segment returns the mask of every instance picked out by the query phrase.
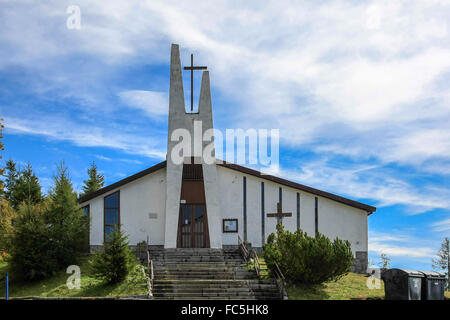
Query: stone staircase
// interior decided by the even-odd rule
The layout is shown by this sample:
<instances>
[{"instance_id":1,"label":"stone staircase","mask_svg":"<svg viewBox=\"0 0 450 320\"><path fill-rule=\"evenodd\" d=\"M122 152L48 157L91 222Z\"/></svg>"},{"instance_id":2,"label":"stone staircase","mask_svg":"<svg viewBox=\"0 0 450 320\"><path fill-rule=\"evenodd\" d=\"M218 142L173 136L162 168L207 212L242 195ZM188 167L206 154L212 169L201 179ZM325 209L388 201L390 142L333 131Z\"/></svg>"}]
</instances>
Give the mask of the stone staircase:
<instances>
[{"instance_id":1,"label":"stone staircase","mask_svg":"<svg viewBox=\"0 0 450 320\"><path fill-rule=\"evenodd\" d=\"M206 249L201 248L189 249L174 249L152 248L148 250L154 267L153 299L212 299L216 300L229 299L243 300L266 299L274 300L281 298L275 279L259 280L254 270L249 270L237 249Z\"/></svg>"}]
</instances>

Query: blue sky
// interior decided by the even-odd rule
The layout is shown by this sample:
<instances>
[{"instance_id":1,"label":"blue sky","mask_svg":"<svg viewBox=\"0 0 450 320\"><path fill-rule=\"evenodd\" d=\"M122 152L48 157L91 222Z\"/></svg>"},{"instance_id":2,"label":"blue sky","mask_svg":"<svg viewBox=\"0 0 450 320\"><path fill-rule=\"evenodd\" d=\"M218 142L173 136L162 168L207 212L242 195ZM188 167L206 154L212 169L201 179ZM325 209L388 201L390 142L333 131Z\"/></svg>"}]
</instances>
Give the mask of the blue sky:
<instances>
[{"instance_id":1,"label":"blue sky","mask_svg":"<svg viewBox=\"0 0 450 320\"><path fill-rule=\"evenodd\" d=\"M48 190L57 163L63 159L69 167L75 188L80 189L90 162L95 161L109 184L161 161L165 157L168 101L170 43L180 43L182 63L188 64L192 51L198 64L207 65L210 70L215 127L223 130L227 128L280 128L280 164L277 175L376 206L379 210L369 218L369 247L371 260L378 262L381 251L390 256L394 267L427 269L443 238L450 235L450 68L449 1L291 1L246 1L245 6L237 1L192 2L168 1L75 1L52 0L41 2L0 0L0 114L6 122L4 159L12 158L22 165L31 163L39 177L44 190ZM81 26L79 30L66 28L67 8L75 3L81 9ZM185 73L185 96L189 106L189 74ZM200 82L199 73L194 81L198 93Z\"/></svg>"}]
</instances>

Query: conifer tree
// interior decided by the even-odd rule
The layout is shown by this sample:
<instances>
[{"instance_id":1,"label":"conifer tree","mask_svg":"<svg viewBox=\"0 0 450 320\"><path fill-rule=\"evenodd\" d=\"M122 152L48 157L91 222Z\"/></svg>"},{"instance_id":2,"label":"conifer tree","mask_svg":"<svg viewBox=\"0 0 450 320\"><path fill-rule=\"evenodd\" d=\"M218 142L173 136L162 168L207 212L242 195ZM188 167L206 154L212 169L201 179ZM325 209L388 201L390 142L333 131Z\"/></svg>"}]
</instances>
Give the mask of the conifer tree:
<instances>
[{"instance_id":1,"label":"conifer tree","mask_svg":"<svg viewBox=\"0 0 450 320\"><path fill-rule=\"evenodd\" d=\"M12 180L8 192L10 193L9 198L10 203L13 208L17 210L21 203L25 203L31 205L39 204L43 199L41 191L41 187L39 181L37 177L33 171L31 166L32 165L28 164L25 169L20 171L16 180ZM11 175L12 179L13 179L13 171L11 171Z\"/></svg>"},{"instance_id":2,"label":"conifer tree","mask_svg":"<svg viewBox=\"0 0 450 320\"><path fill-rule=\"evenodd\" d=\"M54 177L54 185L49 193L49 202L48 207L45 211L44 216L46 222L49 226L49 236L52 241L52 247L48 249L51 250L57 261L59 267L65 267L76 262L81 253L85 252L85 243L89 222L85 219L77 201L77 196L73 189L67 168L63 162L57 167L57 173Z\"/></svg>"},{"instance_id":3,"label":"conifer tree","mask_svg":"<svg viewBox=\"0 0 450 320\"><path fill-rule=\"evenodd\" d=\"M446 237L443 241L441 245L441 247L437 255L437 258L432 260L433 268L439 271L444 271L444 273L447 279L447 290L450 290L450 278L449 274L450 268L450 239Z\"/></svg>"},{"instance_id":4,"label":"conifer tree","mask_svg":"<svg viewBox=\"0 0 450 320\"><path fill-rule=\"evenodd\" d=\"M108 236L108 241L104 243L104 251L96 253L91 261L91 265L94 276L102 280L107 283L116 283L125 279L134 263L136 262L132 252L129 248L128 236L124 234L118 227Z\"/></svg>"},{"instance_id":5,"label":"conifer tree","mask_svg":"<svg viewBox=\"0 0 450 320\"><path fill-rule=\"evenodd\" d=\"M3 137L4 126L3 122L3 118L0 118L0 151L4 151L4 145L2 141ZM0 181L0 195L1 199L0 199L2 202L0 203L3 203L4 189L4 183L3 179L1 180ZM5 169L1 167L0 168L0 176L4 176L5 172ZM0 153L0 161L3 157Z\"/></svg>"},{"instance_id":6,"label":"conifer tree","mask_svg":"<svg viewBox=\"0 0 450 320\"><path fill-rule=\"evenodd\" d=\"M98 190L104 186L104 175L98 173L97 167L94 161L93 161L90 168L87 169L87 171L89 178L88 180L84 180L83 193L85 195Z\"/></svg>"},{"instance_id":7,"label":"conifer tree","mask_svg":"<svg viewBox=\"0 0 450 320\"><path fill-rule=\"evenodd\" d=\"M4 192L5 199L11 203L12 203L13 199L12 200L13 192L17 184L19 174L16 168L16 163L11 159L6 162L6 165L4 173L3 173L5 177L5 182L4 186L6 189Z\"/></svg>"},{"instance_id":8,"label":"conifer tree","mask_svg":"<svg viewBox=\"0 0 450 320\"><path fill-rule=\"evenodd\" d=\"M9 207L7 199L5 197L4 182L2 178L0 181L0 260L2 260L3 256L7 253L7 249L10 238L11 231L13 218L15 214L14 210L10 207ZM0 119L0 151L4 151L4 145L2 141L4 128L3 119ZM5 168L0 167L0 177L5 175ZM0 153L0 161L3 157Z\"/></svg>"},{"instance_id":9,"label":"conifer tree","mask_svg":"<svg viewBox=\"0 0 450 320\"><path fill-rule=\"evenodd\" d=\"M11 236L11 244L8 252L10 255L9 263L13 278L17 280L36 280L49 277L55 273L58 269L58 265L52 250L53 244L51 240L49 229L49 225L44 222L41 205L33 205L22 203L18 209L18 215L13 227L14 232Z\"/></svg>"}]
</instances>

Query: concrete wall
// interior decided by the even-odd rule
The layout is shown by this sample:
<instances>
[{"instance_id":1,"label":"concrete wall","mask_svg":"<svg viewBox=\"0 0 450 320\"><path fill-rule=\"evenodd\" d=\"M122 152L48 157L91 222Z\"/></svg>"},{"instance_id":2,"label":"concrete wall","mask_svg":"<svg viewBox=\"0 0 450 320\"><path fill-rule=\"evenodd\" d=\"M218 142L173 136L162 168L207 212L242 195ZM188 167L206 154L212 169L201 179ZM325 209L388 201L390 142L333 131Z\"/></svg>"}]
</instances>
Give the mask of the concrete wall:
<instances>
[{"instance_id":1,"label":"concrete wall","mask_svg":"<svg viewBox=\"0 0 450 320\"><path fill-rule=\"evenodd\" d=\"M292 217L283 218L283 224L289 231L295 231L297 227L297 206L296 193L300 192L300 227L312 237L315 233L314 195L259 178L244 174L238 171L218 166L217 169L220 213L224 219L234 218L238 220L239 233L224 233L220 230L223 245L237 245L237 234L244 240L243 201L243 177L246 176L247 192L247 240L256 248L263 246L261 214L261 182L264 182L265 196L265 240L275 230L276 218L268 218L267 213L276 212L276 204L279 198L279 187L282 186L283 212L292 212ZM92 245L103 245L103 205L104 197L120 189L121 222L123 230L129 235L130 244L134 245L149 236L151 245L164 245L165 219L166 168L155 172L82 204L90 204L91 226L90 239ZM350 241L353 252L367 252L367 212L323 197L318 197L319 213L319 232L324 234L332 240L336 237ZM149 215L157 213L157 219L151 219ZM177 226L173 227L176 233Z\"/></svg>"},{"instance_id":2,"label":"concrete wall","mask_svg":"<svg viewBox=\"0 0 450 320\"><path fill-rule=\"evenodd\" d=\"M297 193L300 193L300 228L311 236L315 235L315 195L242 173L238 171L218 166L217 172L219 183L220 207L223 219L230 218L238 218L240 238L244 239L243 203L243 177L246 176L247 192L247 240L255 247L262 247L261 198L261 182L264 182L265 230L265 240L276 228L277 218L267 218L267 213L274 213L278 210L276 206L279 199L279 187L282 187L282 205L283 212L292 212L292 217L283 218L283 224L287 230L294 232L297 228ZM367 212L323 197L318 197L319 231L333 240L337 237L351 242L353 254L360 251L367 252ZM237 245L237 233L222 233L222 239L223 245Z\"/></svg>"},{"instance_id":3,"label":"concrete wall","mask_svg":"<svg viewBox=\"0 0 450 320\"><path fill-rule=\"evenodd\" d=\"M175 248L177 244L177 232L181 191L183 164L174 162L171 155L173 150L180 142L171 140L172 133L178 129L184 129L188 130L191 136L192 142L189 155L183 154L188 158L194 156L202 161L203 175L205 188L206 206L208 217L208 227L210 231L210 246L213 248L222 248L221 235L221 218L218 203L217 180L216 165L214 160L209 165L203 161L202 152L211 142L201 140L203 136L199 131L198 136L194 129L195 123L200 123L202 132L206 131L213 128L212 105L210 88L209 71L204 71L202 75L202 80L199 99L198 113L185 113L184 93L181 64L178 44L172 44L171 51L170 82L169 114L168 131L167 156L167 168L166 213L165 213L167 221L165 225L165 248Z\"/></svg>"},{"instance_id":4,"label":"concrete wall","mask_svg":"<svg viewBox=\"0 0 450 320\"><path fill-rule=\"evenodd\" d=\"M150 244L155 245L164 245L165 207L166 175L166 169L164 168L127 184L89 201L81 204L81 206L90 205L90 215L91 219L90 232L90 244L94 246L103 244L104 234L104 197L117 191L120 190L120 221L122 230L129 235L129 241L132 246L141 241L145 240L149 237Z\"/></svg>"}]
</instances>

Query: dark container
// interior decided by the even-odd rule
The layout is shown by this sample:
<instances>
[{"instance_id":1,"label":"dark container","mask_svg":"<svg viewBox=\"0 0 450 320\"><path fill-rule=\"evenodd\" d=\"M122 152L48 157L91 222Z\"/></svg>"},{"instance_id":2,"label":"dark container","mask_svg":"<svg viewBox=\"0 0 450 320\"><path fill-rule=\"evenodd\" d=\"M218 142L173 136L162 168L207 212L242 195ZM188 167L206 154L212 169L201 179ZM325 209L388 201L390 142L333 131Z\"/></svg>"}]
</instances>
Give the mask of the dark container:
<instances>
[{"instance_id":1,"label":"dark container","mask_svg":"<svg viewBox=\"0 0 450 320\"><path fill-rule=\"evenodd\" d=\"M421 300L422 292L422 279L425 277L424 274L419 271L403 269L390 269L382 271L381 277L384 282L385 290L385 300Z\"/></svg>"},{"instance_id":2,"label":"dark container","mask_svg":"<svg viewBox=\"0 0 450 320\"><path fill-rule=\"evenodd\" d=\"M424 278L422 280L422 300L444 300L444 295L446 279L444 275L440 273L431 271L419 271L424 274Z\"/></svg>"}]
</instances>

